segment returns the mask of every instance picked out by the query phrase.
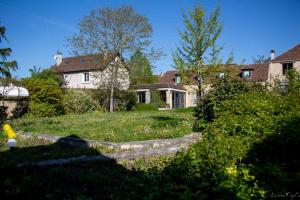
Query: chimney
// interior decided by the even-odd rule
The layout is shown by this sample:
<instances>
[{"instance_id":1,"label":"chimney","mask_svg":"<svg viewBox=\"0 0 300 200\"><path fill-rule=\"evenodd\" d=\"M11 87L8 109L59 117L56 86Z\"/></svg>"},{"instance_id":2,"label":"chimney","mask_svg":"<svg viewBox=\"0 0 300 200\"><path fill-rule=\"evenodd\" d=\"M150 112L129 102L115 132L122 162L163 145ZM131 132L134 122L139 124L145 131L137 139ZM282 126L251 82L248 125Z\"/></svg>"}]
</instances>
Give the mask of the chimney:
<instances>
[{"instance_id":1,"label":"chimney","mask_svg":"<svg viewBox=\"0 0 300 200\"><path fill-rule=\"evenodd\" d=\"M56 62L56 64L57 66L61 64L63 59L63 57L61 52L57 51L55 55L54 54L54 59Z\"/></svg>"},{"instance_id":2,"label":"chimney","mask_svg":"<svg viewBox=\"0 0 300 200\"><path fill-rule=\"evenodd\" d=\"M275 50L271 50L270 53L270 59L273 60L275 59Z\"/></svg>"}]
</instances>

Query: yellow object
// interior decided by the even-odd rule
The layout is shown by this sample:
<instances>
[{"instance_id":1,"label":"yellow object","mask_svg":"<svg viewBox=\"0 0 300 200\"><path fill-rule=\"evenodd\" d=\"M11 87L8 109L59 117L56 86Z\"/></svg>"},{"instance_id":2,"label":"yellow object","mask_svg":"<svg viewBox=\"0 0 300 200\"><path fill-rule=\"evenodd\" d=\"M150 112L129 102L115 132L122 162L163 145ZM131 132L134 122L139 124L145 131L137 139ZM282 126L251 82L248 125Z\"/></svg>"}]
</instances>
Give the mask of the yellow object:
<instances>
[{"instance_id":1,"label":"yellow object","mask_svg":"<svg viewBox=\"0 0 300 200\"><path fill-rule=\"evenodd\" d=\"M11 124L4 124L3 126L3 130L6 134L9 140L10 139L17 137L16 136L16 134L10 125Z\"/></svg>"}]
</instances>

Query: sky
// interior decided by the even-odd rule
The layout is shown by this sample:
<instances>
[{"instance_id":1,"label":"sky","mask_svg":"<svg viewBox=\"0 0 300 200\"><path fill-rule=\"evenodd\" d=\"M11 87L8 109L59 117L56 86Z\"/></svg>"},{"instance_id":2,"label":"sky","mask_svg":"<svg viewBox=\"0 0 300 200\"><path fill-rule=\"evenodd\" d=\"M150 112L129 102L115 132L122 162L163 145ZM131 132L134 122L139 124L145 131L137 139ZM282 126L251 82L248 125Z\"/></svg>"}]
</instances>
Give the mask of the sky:
<instances>
[{"instance_id":1,"label":"sky","mask_svg":"<svg viewBox=\"0 0 300 200\"><path fill-rule=\"evenodd\" d=\"M232 51L234 53L235 63L241 63L244 59L246 63L254 62L252 58L261 55L269 56L270 50L274 49L277 56L300 43L300 0L196 0L76 0L0 0L0 24L6 27L6 36L9 41L0 43L0 48L9 47L14 51L8 60L17 60L19 69L12 74L18 78L30 76L29 69L35 66L43 69L51 66L55 63L53 57L57 50L61 51L64 57L69 57L71 50L67 45L66 40L78 31L78 24L82 17L87 16L93 10L104 6L117 7L124 5L131 5L136 11L136 12L147 17L153 28L152 42L151 46L157 48L162 48L166 56L153 64L155 73L157 74L169 70L173 70L172 53L180 43L179 31L184 29L182 17L182 10L192 9L194 5L201 4L207 13L214 9L219 2L222 11L221 15L221 19L224 25L222 34L217 43L223 45L224 49L221 55L225 60Z\"/></svg>"}]
</instances>

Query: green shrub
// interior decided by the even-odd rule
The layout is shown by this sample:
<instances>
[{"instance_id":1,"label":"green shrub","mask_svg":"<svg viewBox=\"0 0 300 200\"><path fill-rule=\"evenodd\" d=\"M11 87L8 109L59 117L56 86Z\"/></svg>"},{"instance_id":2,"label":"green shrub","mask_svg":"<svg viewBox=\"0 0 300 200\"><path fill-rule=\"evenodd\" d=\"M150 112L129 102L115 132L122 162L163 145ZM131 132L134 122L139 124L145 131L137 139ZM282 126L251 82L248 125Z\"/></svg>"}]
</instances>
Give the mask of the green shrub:
<instances>
[{"instance_id":1,"label":"green shrub","mask_svg":"<svg viewBox=\"0 0 300 200\"><path fill-rule=\"evenodd\" d=\"M135 110L138 111L142 111L153 110L157 110L158 108L157 109L156 105L149 103L151 104L136 104L135 106Z\"/></svg>"},{"instance_id":2,"label":"green shrub","mask_svg":"<svg viewBox=\"0 0 300 200\"><path fill-rule=\"evenodd\" d=\"M273 92L257 91L244 93L237 95L233 98L222 102L222 106L216 114L214 121L208 124L203 132L204 136L203 140L196 143L186 152L179 153L176 157L164 170L162 174L158 179L159 186L152 186L151 191L156 191L155 198L162 199L170 196L174 199L182 199L186 198L201 199L261 199L267 197L271 191L282 192L282 193L298 191L299 173L299 168L300 160L297 154L297 150L300 138L298 133L300 133L300 99L298 95L282 96ZM160 191L159 188L169 188L166 190Z\"/></svg>"},{"instance_id":3,"label":"green shrub","mask_svg":"<svg viewBox=\"0 0 300 200\"><path fill-rule=\"evenodd\" d=\"M55 116L59 113L56 112L58 112L55 106L51 104L47 103L33 102L32 100L29 105L29 111L28 116L37 117L50 117Z\"/></svg>"},{"instance_id":4,"label":"green shrub","mask_svg":"<svg viewBox=\"0 0 300 200\"><path fill-rule=\"evenodd\" d=\"M195 109L195 113L196 121L194 125L194 131L200 131L204 130L205 126L208 122L212 122L216 117L218 113L222 110L224 100L235 99L240 94L252 91L265 91L265 87L256 84L244 82L239 80L232 79L226 78L219 79L212 85L212 89L209 92L204 98L199 100Z\"/></svg>"},{"instance_id":5,"label":"green shrub","mask_svg":"<svg viewBox=\"0 0 300 200\"><path fill-rule=\"evenodd\" d=\"M155 90L151 90L150 93L151 100L150 98L150 100L151 104L155 105L158 108L165 108L166 106L166 102L162 101L162 100L161 96L160 91Z\"/></svg>"},{"instance_id":6,"label":"green shrub","mask_svg":"<svg viewBox=\"0 0 300 200\"><path fill-rule=\"evenodd\" d=\"M66 93L63 98L63 106L66 113L74 113L78 114L82 113L91 112L97 110L99 110L99 105L91 96L91 95L86 92L81 90L77 90L71 89L72 90L67 90Z\"/></svg>"},{"instance_id":7,"label":"green shrub","mask_svg":"<svg viewBox=\"0 0 300 200\"><path fill-rule=\"evenodd\" d=\"M115 90L114 97L114 111L129 111L133 109L136 103L136 95L133 91L129 90ZM108 90L95 90L91 91L93 98L96 99L103 108L108 111L109 110L110 98L110 91Z\"/></svg>"},{"instance_id":8,"label":"green shrub","mask_svg":"<svg viewBox=\"0 0 300 200\"><path fill-rule=\"evenodd\" d=\"M21 81L21 83L28 89L30 97L29 109L30 115L34 115L37 114L37 116L47 116L48 112L52 117L54 113L54 115L63 114L63 108L61 103L62 99L62 92L58 82L52 79L44 80L46 79L32 78L26 78ZM49 111L44 114L41 114L45 111ZM41 109L40 111L36 110L40 108ZM46 106L50 106L47 109Z\"/></svg>"}]
</instances>

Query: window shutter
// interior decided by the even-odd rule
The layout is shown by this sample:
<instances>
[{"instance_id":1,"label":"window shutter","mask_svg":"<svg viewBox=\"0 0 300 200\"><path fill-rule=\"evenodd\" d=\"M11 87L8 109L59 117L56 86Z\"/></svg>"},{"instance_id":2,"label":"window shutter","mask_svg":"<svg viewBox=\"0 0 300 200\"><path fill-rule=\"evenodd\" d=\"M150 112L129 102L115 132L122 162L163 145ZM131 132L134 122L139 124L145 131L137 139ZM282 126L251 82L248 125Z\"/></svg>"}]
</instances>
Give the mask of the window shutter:
<instances>
[{"instance_id":1,"label":"window shutter","mask_svg":"<svg viewBox=\"0 0 300 200\"><path fill-rule=\"evenodd\" d=\"M150 91L147 91L146 94L145 101L146 105L148 103L150 103Z\"/></svg>"}]
</instances>

